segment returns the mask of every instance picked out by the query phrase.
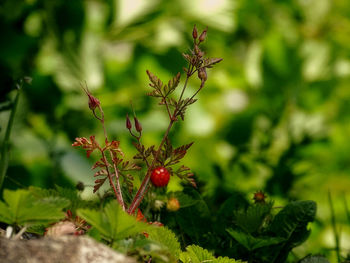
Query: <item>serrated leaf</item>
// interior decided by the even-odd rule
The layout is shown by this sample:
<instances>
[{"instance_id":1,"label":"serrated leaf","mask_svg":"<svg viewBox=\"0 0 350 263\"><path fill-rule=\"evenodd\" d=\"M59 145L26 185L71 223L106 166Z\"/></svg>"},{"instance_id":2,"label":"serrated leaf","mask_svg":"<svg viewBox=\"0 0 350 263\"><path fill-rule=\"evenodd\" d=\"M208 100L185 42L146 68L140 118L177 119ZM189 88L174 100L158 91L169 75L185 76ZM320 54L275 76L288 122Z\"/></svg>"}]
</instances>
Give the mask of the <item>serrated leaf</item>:
<instances>
[{"instance_id":1,"label":"serrated leaf","mask_svg":"<svg viewBox=\"0 0 350 263\"><path fill-rule=\"evenodd\" d=\"M288 238L293 234L293 232L299 228L307 226L308 222L312 222L314 220L316 213L316 203L313 201L296 201L290 203L281 210L274 218L270 226L269 230L274 233L278 236Z\"/></svg>"},{"instance_id":2,"label":"serrated leaf","mask_svg":"<svg viewBox=\"0 0 350 263\"><path fill-rule=\"evenodd\" d=\"M264 247L281 243L285 241L285 239L284 238L276 237L267 237L263 238L263 237L258 238L254 237L248 233L241 232L231 229L227 229L227 232L239 243L245 247L248 251L252 251L256 249Z\"/></svg>"},{"instance_id":3,"label":"serrated leaf","mask_svg":"<svg viewBox=\"0 0 350 263\"><path fill-rule=\"evenodd\" d=\"M175 234L172 231L165 227L152 227L147 230L148 235L148 239L156 243L162 247L162 248L167 250L172 255L176 257L174 258L178 258L181 251L180 243L179 243L177 238Z\"/></svg>"},{"instance_id":4,"label":"serrated leaf","mask_svg":"<svg viewBox=\"0 0 350 263\"><path fill-rule=\"evenodd\" d=\"M307 256L307 257L299 261L299 263L329 263L329 262L325 257L321 256Z\"/></svg>"},{"instance_id":5,"label":"serrated leaf","mask_svg":"<svg viewBox=\"0 0 350 263\"><path fill-rule=\"evenodd\" d=\"M29 190L20 189L15 191L5 189L3 196L5 202L0 202L0 221L9 224L24 225L33 225L46 224L57 221L65 216L61 210L66 207L71 203L67 199L59 197L48 197L37 199L33 196Z\"/></svg>"},{"instance_id":6,"label":"serrated leaf","mask_svg":"<svg viewBox=\"0 0 350 263\"><path fill-rule=\"evenodd\" d=\"M272 208L273 203L271 201L270 203L262 204L255 204L248 207L247 210L238 210L235 214L235 223L243 230L248 233L252 233L257 232L262 225L267 215L269 215Z\"/></svg>"},{"instance_id":7,"label":"serrated leaf","mask_svg":"<svg viewBox=\"0 0 350 263\"><path fill-rule=\"evenodd\" d=\"M100 176L104 176L107 175L107 170L106 169L102 169L100 170L96 172L95 171L94 177Z\"/></svg>"},{"instance_id":8,"label":"serrated leaf","mask_svg":"<svg viewBox=\"0 0 350 263\"><path fill-rule=\"evenodd\" d=\"M184 263L195 263L210 262L214 262L215 258L212 253L211 253L207 250L200 247L196 245L191 245L186 247L186 251L181 253L179 259Z\"/></svg>"},{"instance_id":9,"label":"serrated leaf","mask_svg":"<svg viewBox=\"0 0 350 263\"><path fill-rule=\"evenodd\" d=\"M107 240L111 241L120 240L143 232L148 230L150 226L142 222L136 221L136 218L124 212L116 200L113 200L104 207L102 211L86 209L80 209L77 211L78 215L88 222L91 226L98 230L101 235Z\"/></svg>"},{"instance_id":10,"label":"serrated leaf","mask_svg":"<svg viewBox=\"0 0 350 263\"><path fill-rule=\"evenodd\" d=\"M221 257L215 258L215 257L212 253L205 249L196 245L191 245L186 247L186 251L181 253L180 256L180 260L184 263L202 263L206 262L217 263L243 263L242 261L228 258L229 257Z\"/></svg>"},{"instance_id":11,"label":"serrated leaf","mask_svg":"<svg viewBox=\"0 0 350 263\"><path fill-rule=\"evenodd\" d=\"M224 59L220 58L208 58L204 60L202 66L203 67L211 68L214 65L222 61Z\"/></svg>"},{"instance_id":12,"label":"serrated leaf","mask_svg":"<svg viewBox=\"0 0 350 263\"><path fill-rule=\"evenodd\" d=\"M48 197L59 197L67 199L70 201L70 205L66 208L74 211L78 208L93 207L91 206L97 205L92 201L82 200L76 189L66 188L55 185L55 189L43 189L38 187L34 187L32 186L28 189L31 193L36 199L40 199Z\"/></svg>"}]
</instances>

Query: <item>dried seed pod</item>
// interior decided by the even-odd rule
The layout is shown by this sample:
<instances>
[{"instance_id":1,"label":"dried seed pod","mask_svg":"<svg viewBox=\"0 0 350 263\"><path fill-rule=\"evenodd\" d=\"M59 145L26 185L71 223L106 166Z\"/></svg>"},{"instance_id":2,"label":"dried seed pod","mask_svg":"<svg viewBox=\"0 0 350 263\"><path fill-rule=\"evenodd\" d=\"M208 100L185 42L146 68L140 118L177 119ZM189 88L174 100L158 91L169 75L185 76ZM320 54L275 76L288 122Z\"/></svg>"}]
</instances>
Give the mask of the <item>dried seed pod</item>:
<instances>
[{"instance_id":1,"label":"dried seed pod","mask_svg":"<svg viewBox=\"0 0 350 263\"><path fill-rule=\"evenodd\" d=\"M126 116L126 127L129 131L132 127L132 124L129 118L128 113Z\"/></svg>"},{"instance_id":2,"label":"dried seed pod","mask_svg":"<svg viewBox=\"0 0 350 263\"><path fill-rule=\"evenodd\" d=\"M207 76L206 69L204 68L200 68L198 71L198 76L201 81L202 79L202 82L207 80Z\"/></svg>"},{"instance_id":3,"label":"dried seed pod","mask_svg":"<svg viewBox=\"0 0 350 263\"><path fill-rule=\"evenodd\" d=\"M201 34L199 37L199 42L203 42L205 40L207 33L207 26L206 28Z\"/></svg>"},{"instance_id":4,"label":"dried seed pod","mask_svg":"<svg viewBox=\"0 0 350 263\"><path fill-rule=\"evenodd\" d=\"M197 39L198 35L197 29L195 24L194 26L192 34L193 38L193 39Z\"/></svg>"},{"instance_id":5,"label":"dried seed pod","mask_svg":"<svg viewBox=\"0 0 350 263\"><path fill-rule=\"evenodd\" d=\"M135 128L137 132L141 133L142 129L142 127L140 123L136 117L134 117L135 127Z\"/></svg>"}]
</instances>

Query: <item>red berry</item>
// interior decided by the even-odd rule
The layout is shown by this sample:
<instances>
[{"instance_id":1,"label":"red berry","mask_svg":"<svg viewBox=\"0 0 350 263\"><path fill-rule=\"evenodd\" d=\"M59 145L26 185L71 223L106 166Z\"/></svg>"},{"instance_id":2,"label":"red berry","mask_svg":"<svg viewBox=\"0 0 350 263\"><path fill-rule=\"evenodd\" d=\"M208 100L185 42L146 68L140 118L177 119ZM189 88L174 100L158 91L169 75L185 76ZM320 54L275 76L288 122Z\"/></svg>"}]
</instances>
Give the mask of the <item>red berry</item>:
<instances>
[{"instance_id":1,"label":"red berry","mask_svg":"<svg viewBox=\"0 0 350 263\"><path fill-rule=\"evenodd\" d=\"M261 191L256 191L258 192L254 193L254 195L253 199L255 203L265 203L265 199L267 198L266 194L263 191L259 190Z\"/></svg>"},{"instance_id":2,"label":"red berry","mask_svg":"<svg viewBox=\"0 0 350 263\"><path fill-rule=\"evenodd\" d=\"M151 181L155 187L162 187L167 186L168 183L170 179L170 174L168 170L166 168L162 167L158 167L154 169L151 174Z\"/></svg>"}]
</instances>

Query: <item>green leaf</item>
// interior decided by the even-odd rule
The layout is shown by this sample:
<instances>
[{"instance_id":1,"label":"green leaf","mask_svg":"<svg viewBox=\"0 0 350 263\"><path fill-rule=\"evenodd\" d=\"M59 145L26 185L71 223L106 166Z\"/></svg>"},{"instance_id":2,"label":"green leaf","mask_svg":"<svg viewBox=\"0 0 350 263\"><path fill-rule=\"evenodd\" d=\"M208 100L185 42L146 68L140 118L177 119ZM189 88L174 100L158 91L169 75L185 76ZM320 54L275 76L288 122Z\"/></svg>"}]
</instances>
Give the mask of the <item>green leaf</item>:
<instances>
[{"instance_id":1,"label":"green leaf","mask_svg":"<svg viewBox=\"0 0 350 263\"><path fill-rule=\"evenodd\" d=\"M180 255L180 260L184 263L200 263L205 261L206 262L214 262L215 258L212 253L211 253L207 250L195 245L191 245L186 247L186 252L182 252Z\"/></svg>"},{"instance_id":2,"label":"green leaf","mask_svg":"<svg viewBox=\"0 0 350 263\"><path fill-rule=\"evenodd\" d=\"M248 251L252 251L256 249L264 247L281 243L285 241L285 239L284 238L276 237L266 237L258 238L254 237L248 233L240 232L236 231L232 229L227 229L227 232L238 242L245 247Z\"/></svg>"},{"instance_id":3,"label":"green leaf","mask_svg":"<svg viewBox=\"0 0 350 263\"><path fill-rule=\"evenodd\" d=\"M61 210L66 207L71 203L67 199L59 197L47 197L38 199L33 196L29 190L20 189L15 191L5 189L4 192L4 202L0 202L0 221L8 224L25 225L31 225L46 224L57 221L64 217L64 213Z\"/></svg>"},{"instance_id":4,"label":"green leaf","mask_svg":"<svg viewBox=\"0 0 350 263\"><path fill-rule=\"evenodd\" d=\"M298 263L329 263L329 262L325 257L319 256L307 256L307 257L303 259Z\"/></svg>"},{"instance_id":5,"label":"green leaf","mask_svg":"<svg viewBox=\"0 0 350 263\"><path fill-rule=\"evenodd\" d=\"M192 189L186 189L185 193L191 197L196 202L193 206L182 208L175 213L176 221L178 224L181 231L186 234L189 239L187 244L195 243L198 244L204 244L205 240L205 235L211 231L211 214L207 205L198 192Z\"/></svg>"},{"instance_id":6,"label":"green leaf","mask_svg":"<svg viewBox=\"0 0 350 263\"><path fill-rule=\"evenodd\" d=\"M253 233L258 231L261 226L262 226L265 219L270 213L273 204L271 201L270 203L262 204L256 204L249 206L247 210L246 211L242 210L237 211L235 214L235 223L243 230L248 233Z\"/></svg>"},{"instance_id":7,"label":"green leaf","mask_svg":"<svg viewBox=\"0 0 350 263\"><path fill-rule=\"evenodd\" d=\"M113 200L104 207L102 211L86 209L80 209L77 211L78 215L88 222L92 226L97 229L104 238L110 241L120 240L136 234L138 234L148 230L150 226L142 222L137 221L136 218L124 212L116 200Z\"/></svg>"},{"instance_id":8,"label":"green leaf","mask_svg":"<svg viewBox=\"0 0 350 263\"><path fill-rule=\"evenodd\" d=\"M187 247L186 246L186 251L181 253L180 256L180 260L184 263L202 263L206 262L219 263L243 263L242 261L238 260L231 259L227 257L221 257L215 258L215 257L212 253L207 250L195 245L191 245Z\"/></svg>"},{"instance_id":9,"label":"green leaf","mask_svg":"<svg viewBox=\"0 0 350 263\"><path fill-rule=\"evenodd\" d=\"M70 201L70 205L66 208L73 212L77 210L75 209L82 208L91 207L96 205L93 201L89 201L81 199L76 189L68 188L64 188L56 185L54 189L44 189L37 187L30 186L28 190L29 190L34 197L38 199L49 197L59 197L67 199Z\"/></svg>"},{"instance_id":10,"label":"green leaf","mask_svg":"<svg viewBox=\"0 0 350 263\"><path fill-rule=\"evenodd\" d=\"M174 197L178 200L180 204L180 208L182 209L183 208L189 207L197 204L200 201L194 199L190 196L186 194L181 191L176 191L178 192L173 192L169 193L169 197Z\"/></svg>"},{"instance_id":11,"label":"green leaf","mask_svg":"<svg viewBox=\"0 0 350 263\"><path fill-rule=\"evenodd\" d=\"M269 230L274 233L278 236L287 238L291 237L293 233L301 228L306 228L308 222L312 222L315 218L316 212L317 207L315 201L296 201L290 203L281 210L275 217L270 226Z\"/></svg>"},{"instance_id":12,"label":"green leaf","mask_svg":"<svg viewBox=\"0 0 350 263\"><path fill-rule=\"evenodd\" d=\"M152 227L146 232L149 234L148 239L156 243L166 250L177 259L178 259L179 256L181 251L180 244L177 239L176 235L170 230L165 227Z\"/></svg>"},{"instance_id":13,"label":"green leaf","mask_svg":"<svg viewBox=\"0 0 350 263\"><path fill-rule=\"evenodd\" d=\"M295 247L299 245L305 241L308 237L311 231L307 229L308 223L313 221L315 217L316 213L316 203L313 201L296 201L290 203L276 215L271 224L268 230L272 235L285 238L286 242L277 254L277 248L276 253L270 254L271 258L269 262L284 262L287 258L290 251Z\"/></svg>"}]
</instances>

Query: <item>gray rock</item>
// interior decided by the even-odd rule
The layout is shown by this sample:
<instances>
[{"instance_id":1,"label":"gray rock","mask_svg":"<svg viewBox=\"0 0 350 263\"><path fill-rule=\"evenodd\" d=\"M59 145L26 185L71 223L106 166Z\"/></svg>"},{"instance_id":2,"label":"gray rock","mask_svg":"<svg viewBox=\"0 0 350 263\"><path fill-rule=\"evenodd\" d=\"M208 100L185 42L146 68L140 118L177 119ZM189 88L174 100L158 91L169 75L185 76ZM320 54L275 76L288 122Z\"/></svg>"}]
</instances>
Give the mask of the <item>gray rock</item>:
<instances>
[{"instance_id":1,"label":"gray rock","mask_svg":"<svg viewBox=\"0 0 350 263\"><path fill-rule=\"evenodd\" d=\"M135 263L135 260L117 252L106 246L86 236L65 236L58 238L43 238L35 240L13 240L0 237L0 262L5 263L79 263L122 263Z\"/></svg>"}]
</instances>

